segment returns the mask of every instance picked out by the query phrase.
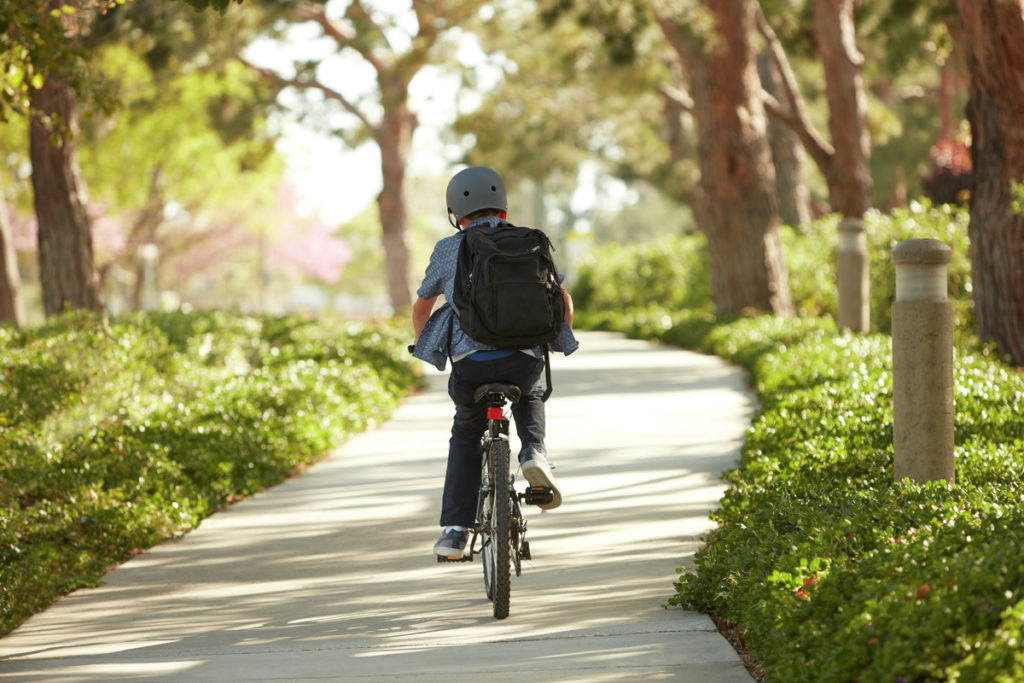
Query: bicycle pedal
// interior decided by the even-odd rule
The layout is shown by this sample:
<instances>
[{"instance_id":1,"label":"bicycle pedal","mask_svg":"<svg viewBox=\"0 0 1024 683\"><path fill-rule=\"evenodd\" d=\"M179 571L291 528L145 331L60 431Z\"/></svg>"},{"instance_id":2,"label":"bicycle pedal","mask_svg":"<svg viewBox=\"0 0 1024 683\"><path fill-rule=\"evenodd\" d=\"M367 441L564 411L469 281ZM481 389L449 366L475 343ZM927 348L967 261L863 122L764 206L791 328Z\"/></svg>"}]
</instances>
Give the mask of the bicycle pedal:
<instances>
[{"instance_id":1,"label":"bicycle pedal","mask_svg":"<svg viewBox=\"0 0 1024 683\"><path fill-rule=\"evenodd\" d=\"M465 555L458 557L446 557L438 555L436 557L438 563L450 563L471 562L473 555Z\"/></svg>"},{"instance_id":2,"label":"bicycle pedal","mask_svg":"<svg viewBox=\"0 0 1024 683\"><path fill-rule=\"evenodd\" d=\"M554 494L553 490L547 487L535 486L530 486L519 496L526 504L533 505L547 504L553 502L554 498Z\"/></svg>"},{"instance_id":3,"label":"bicycle pedal","mask_svg":"<svg viewBox=\"0 0 1024 683\"><path fill-rule=\"evenodd\" d=\"M528 541L522 541L520 548L520 555L521 559L528 560L532 559L530 551L530 546Z\"/></svg>"}]
</instances>

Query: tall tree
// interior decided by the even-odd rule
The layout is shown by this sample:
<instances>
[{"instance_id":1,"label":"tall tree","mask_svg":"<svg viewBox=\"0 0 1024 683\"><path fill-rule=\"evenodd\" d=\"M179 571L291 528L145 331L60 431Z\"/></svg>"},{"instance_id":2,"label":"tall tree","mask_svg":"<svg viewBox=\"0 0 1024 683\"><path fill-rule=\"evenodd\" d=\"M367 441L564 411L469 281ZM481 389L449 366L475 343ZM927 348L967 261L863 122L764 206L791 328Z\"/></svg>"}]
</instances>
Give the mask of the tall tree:
<instances>
[{"instance_id":1,"label":"tall tree","mask_svg":"<svg viewBox=\"0 0 1024 683\"><path fill-rule=\"evenodd\" d=\"M854 18L855 0L813 0L814 34L825 72L826 93L829 105L829 126L834 148L834 160L828 180L834 208L845 216L859 218L872 206L872 180L869 163L871 145L867 119L867 98L862 74L864 59L857 46Z\"/></svg>"},{"instance_id":2,"label":"tall tree","mask_svg":"<svg viewBox=\"0 0 1024 683\"><path fill-rule=\"evenodd\" d=\"M91 231L83 200L84 189L77 158L77 116L74 91L69 74L54 72L44 77L41 84L29 87L30 119L30 149L34 202L38 223L39 264L45 314L52 315L63 312L65 308L84 308L100 312L104 310L93 254ZM57 23L70 43L76 42L88 20L81 1L48 0L45 9L50 21Z\"/></svg>"},{"instance_id":3,"label":"tall tree","mask_svg":"<svg viewBox=\"0 0 1024 683\"><path fill-rule=\"evenodd\" d=\"M972 134L971 152L973 176L970 204L970 234L975 313L982 340L995 342L1000 352L1007 354L1015 365L1024 365L1024 213L1014 207L1015 194L1024 192L1024 130L1021 124L1021 114L1024 110L1024 0L957 0L956 4L963 29L963 38L971 79L968 112Z\"/></svg>"},{"instance_id":4,"label":"tall tree","mask_svg":"<svg viewBox=\"0 0 1024 683\"><path fill-rule=\"evenodd\" d=\"M791 226L802 226L808 224L811 219L810 195L805 168L803 148L798 137L792 129L776 117L769 117L768 128L768 135L776 172L776 190L779 200L781 217L784 223ZM777 68L767 52L760 52L756 60L761 83L766 93L777 99L781 99L782 95Z\"/></svg>"},{"instance_id":5,"label":"tall tree","mask_svg":"<svg viewBox=\"0 0 1024 683\"><path fill-rule=\"evenodd\" d=\"M848 217L859 218L872 206L872 181L869 164L871 146L867 118L867 97L862 75L863 57L857 48L853 17L854 5L853 0L813 0L813 31L816 45L824 66L826 91L829 107L829 125L832 141L828 142L812 124L797 81L782 45L760 8L756 12L757 26L768 44L769 53L776 65L785 97L778 99L765 92L764 98L769 113L791 126L826 179L833 209Z\"/></svg>"},{"instance_id":6,"label":"tall tree","mask_svg":"<svg viewBox=\"0 0 1024 683\"><path fill-rule=\"evenodd\" d=\"M11 321L19 325L24 324L26 319L24 303L21 295L19 274L3 189L2 177L0 180L0 322Z\"/></svg>"},{"instance_id":7,"label":"tall tree","mask_svg":"<svg viewBox=\"0 0 1024 683\"><path fill-rule=\"evenodd\" d=\"M540 4L539 15L547 31L559 30L556 40L537 50L537 43L548 44L546 36L507 52L519 65L508 80L524 88L495 94L479 118L501 121L493 112L510 112L504 128L492 122L478 138L502 141L520 155L532 157L531 165L542 168L552 160L550 139L558 150L567 143L586 153L603 153L612 166L629 177L647 179L673 199L691 206L698 228L707 235L712 262L713 298L723 313L754 309L786 314L793 311L779 235L780 219L773 186L774 177L750 38L752 3L676 3L678 14L655 17L654 3L569 3L552 1ZM596 38L603 57L593 54L590 38ZM564 27L566 17L572 20L572 32ZM572 161L571 153L557 158Z\"/></svg>"},{"instance_id":8,"label":"tall tree","mask_svg":"<svg viewBox=\"0 0 1024 683\"><path fill-rule=\"evenodd\" d=\"M775 176L768 143L765 112L761 101L755 55L751 41L757 4L754 0L702 0L700 7L680 14L658 16L658 23L683 64L689 78L699 136L698 154L701 171L700 187L704 202L700 227L708 239L713 299L719 312L736 313L751 309L786 315L794 313L779 231L781 221L774 191Z\"/></svg>"},{"instance_id":9,"label":"tall tree","mask_svg":"<svg viewBox=\"0 0 1024 683\"><path fill-rule=\"evenodd\" d=\"M225 207L255 246L257 235L279 226L284 220L271 221L275 186L280 182L282 165L265 121L276 94L257 76L233 59L214 68L192 69L193 56L168 55L158 41L149 47L137 39L131 49L125 44L103 45L92 57L111 72L105 85L120 104L115 110L83 117L80 149L82 168L90 188L90 213L101 217L94 227L96 257L105 291L111 293L111 273L128 289L127 308L140 307L144 271L160 275L187 262L208 261L199 253L226 243L213 233L223 229ZM226 20L211 21L175 3L158 3L154 9L162 31L175 50ZM160 260L153 264L142 257L157 248ZM166 66L153 66L154 51L168 60ZM137 0L129 10L143 9L154 0ZM123 31L131 22L127 16L119 19ZM192 47L203 52L204 38ZM119 302L109 301L112 310Z\"/></svg>"},{"instance_id":10,"label":"tall tree","mask_svg":"<svg viewBox=\"0 0 1024 683\"><path fill-rule=\"evenodd\" d=\"M32 180L38 224L39 258L44 307L47 315L57 314L67 308L84 308L99 311L104 309L92 249L92 239L89 220L83 206L83 188L77 160L76 136L78 129L76 95L90 92L93 84L81 68L85 47L83 39L89 36L94 20L124 0L28 0L0 5L0 56L4 57L5 67L0 76L0 120L12 115L27 115L29 119L30 154L33 168ZM185 0L197 10L213 7L223 11L231 0Z\"/></svg>"},{"instance_id":11,"label":"tall tree","mask_svg":"<svg viewBox=\"0 0 1024 683\"><path fill-rule=\"evenodd\" d=\"M411 1L417 30L405 40L394 40L400 24L393 10L388 14L361 0L351 0L341 18L331 18L324 4L300 3L295 9L285 8L285 18L296 23L311 22L320 28L321 36L333 42L337 54L355 54L374 71L377 89L371 101L360 101L359 93L341 91L323 79L317 69L319 63L296 63L296 77L286 79L274 71L252 65L268 77L302 91L314 91L324 100L338 105L357 120L357 128L341 131L344 138L350 141L374 140L380 152L383 188L377 198L382 234L389 296L393 309L407 308L412 304L411 269L407 236L406 177L413 135L418 125L417 117L410 107L409 90L412 80L427 66L443 62L451 45L445 38L475 16L483 3L477 0L458 2ZM267 5L272 12L281 10L279 3L273 2Z\"/></svg>"}]
</instances>

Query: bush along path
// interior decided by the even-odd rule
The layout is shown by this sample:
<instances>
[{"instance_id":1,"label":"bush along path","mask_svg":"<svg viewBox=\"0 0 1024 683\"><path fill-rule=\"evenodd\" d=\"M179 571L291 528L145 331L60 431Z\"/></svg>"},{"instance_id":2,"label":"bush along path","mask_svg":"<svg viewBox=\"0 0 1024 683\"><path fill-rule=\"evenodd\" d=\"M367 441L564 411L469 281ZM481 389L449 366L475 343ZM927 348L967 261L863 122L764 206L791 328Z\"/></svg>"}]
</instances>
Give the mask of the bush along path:
<instances>
[{"instance_id":1,"label":"bush along path","mask_svg":"<svg viewBox=\"0 0 1024 683\"><path fill-rule=\"evenodd\" d=\"M959 348L955 358L956 484L893 483L891 345L889 336L840 334L830 318L720 320L709 314L677 314L655 309L594 316L582 323L716 354L748 368L763 405L743 448L741 465L727 476L730 487L714 517L720 526L695 558L696 567L683 568L670 603L698 610L733 624L770 681L1024 681L1024 423L1024 378L981 349Z\"/></svg>"},{"instance_id":2,"label":"bush along path","mask_svg":"<svg viewBox=\"0 0 1024 683\"><path fill-rule=\"evenodd\" d=\"M132 315L107 324L95 317L73 313L29 330L0 327L0 635L60 596L80 586L96 585L107 570L140 550L189 530L218 508L276 483L319 458L348 435L385 418L418 380L403 348L408 331L387 325L316 322L301 318L254 317L212 312Z\"/></svg>"}]
</instances>

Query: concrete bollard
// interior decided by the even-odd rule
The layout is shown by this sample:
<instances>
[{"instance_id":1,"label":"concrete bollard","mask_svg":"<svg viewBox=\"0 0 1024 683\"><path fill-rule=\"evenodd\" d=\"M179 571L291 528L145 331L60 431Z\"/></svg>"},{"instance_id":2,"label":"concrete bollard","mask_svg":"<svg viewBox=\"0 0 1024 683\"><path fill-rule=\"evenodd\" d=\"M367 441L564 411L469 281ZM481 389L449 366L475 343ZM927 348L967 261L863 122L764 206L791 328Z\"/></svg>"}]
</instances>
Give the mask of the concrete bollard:
<instances>
[{"instance_id":1,"label":"concrete bollard","mask_svg":"<svg viewBox=\"0 0 1024 683\"><path fill-rule=\"evenodd\" d=\"M908 477L918 483L940 480L954 482L953 352L952 306L947 296L947 268L952 252L946 244L934 239L912 239L897 244L891 252L896 278L896 296L892 308L894 475L896 482Z\"/></svg>"},{"instance_id":2,"label":"concrete bollard","mask_svg":"<svg viewBox=\"0 0 1024 683\"><path fill-rule=\"evenodd\" d=\"M868 260L865 223L860 219L846 218L838 225L839 239L837 262L838 307L838 324L842 328L857 332L866 332L870 327Z\"/></svg>"}]
</instances>

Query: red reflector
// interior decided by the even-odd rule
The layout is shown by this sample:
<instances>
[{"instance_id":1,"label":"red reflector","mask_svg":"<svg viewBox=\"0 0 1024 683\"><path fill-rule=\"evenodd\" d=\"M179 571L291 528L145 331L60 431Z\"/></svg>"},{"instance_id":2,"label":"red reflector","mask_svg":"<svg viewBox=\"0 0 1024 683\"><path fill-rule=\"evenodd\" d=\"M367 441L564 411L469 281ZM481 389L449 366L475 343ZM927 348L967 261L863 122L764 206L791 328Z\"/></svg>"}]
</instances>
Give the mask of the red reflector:
<instances>
[{"instance_id":1,"label":"red reflector","mask_svg":"<svg viewBox=\"0 0 1024 683\"><path fill-rule=\"evenodd\" d=\"M495 407L488 407L487 412L487 420L495 419L500 420L503 416L503 412L501 408Z\"/></svg>"}]
</instances>

